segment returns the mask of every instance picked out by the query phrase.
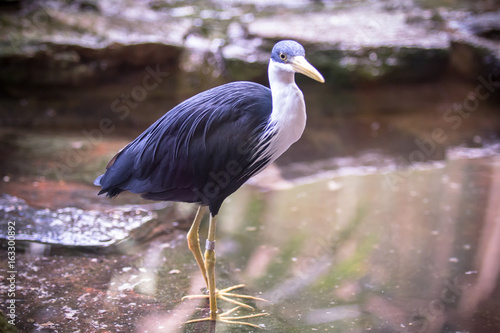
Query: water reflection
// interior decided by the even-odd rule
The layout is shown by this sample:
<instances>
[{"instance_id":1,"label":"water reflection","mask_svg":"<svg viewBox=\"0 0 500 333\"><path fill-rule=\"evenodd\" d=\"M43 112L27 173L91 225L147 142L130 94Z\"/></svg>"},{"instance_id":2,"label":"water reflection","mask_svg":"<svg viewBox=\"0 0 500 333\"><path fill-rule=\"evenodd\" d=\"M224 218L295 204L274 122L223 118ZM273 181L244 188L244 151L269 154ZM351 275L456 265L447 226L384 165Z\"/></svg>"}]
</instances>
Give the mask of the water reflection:
<instances>
[{"instance_id":1,"label":"water reflection","mask_svg":"<svg viewBox=\"0 0 500 333\"><path fill-rule=\"evenodd\" d=\"M481 302L488 302L498 286L498 281L500 266L499 260L500 250L500 208L498 204L500 201L500 173L499 162L498 158L491 170L491 178L488 183L489 187L488 195L485 199L484 224L481 231L478 247L474 257L474 265L478 272L477 281L470 289L464 291L464 294L458 309L462 318L469 320L473 317L475 312L479 307Z\"/></svg>"},{"instance_id":2,"label":"water reflection","mask_svg":"<svg viewBox=\"0 0 500 333\"><path fill-rule=\"evenodd\" d=\"M241 268L240 280L251 281L251 289L264 291L262 296L274 302L271 312L285 321L287 329L343 331L371 329L386 332L441 332L444 326L466 331L478 328L485 333L491 324L471 319L491 309L484 301L494 304L494 290L498 286L499 216L498 199L500 159L496 156L482 158L450 160L438 167L413 169L395 186L387 186L388 173L340 176L300 185L286 190L257 193L248 187L235 195L222 211L220 227L224 232L220 247L228 247L225 256L229 264L240 261L236 268Z\"/></svg>"}]
</instances>

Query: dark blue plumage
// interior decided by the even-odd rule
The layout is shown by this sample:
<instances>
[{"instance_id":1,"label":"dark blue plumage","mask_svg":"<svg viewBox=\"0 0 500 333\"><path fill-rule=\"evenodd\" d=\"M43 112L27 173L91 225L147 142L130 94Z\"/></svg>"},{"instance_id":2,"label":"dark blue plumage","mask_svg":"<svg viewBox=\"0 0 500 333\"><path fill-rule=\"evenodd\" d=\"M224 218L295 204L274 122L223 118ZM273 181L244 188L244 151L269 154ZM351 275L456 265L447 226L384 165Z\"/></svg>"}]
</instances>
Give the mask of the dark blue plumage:
<instances>
[{"instance_id":1,"label":"dark blue plumage","mask_svg":"<svg viewBox=\"0 0 500 333\"><path fill-rule=\"evenodd\" d=\"M272 138L273 129L267 126L272 110L271 90L253 82L233 82L206 91L194 96L178 105L168 112L116 155L110 162L105 173L96 180L96 185L102 186L101 194L106 193L110 198L126 190L136 193L141 193L144 198L156 200L195 202L209 206L212 215L216 215L224 199L239 188L243 183L269 163L271 157L262 154Z\"/></svg>"}]
</instances>

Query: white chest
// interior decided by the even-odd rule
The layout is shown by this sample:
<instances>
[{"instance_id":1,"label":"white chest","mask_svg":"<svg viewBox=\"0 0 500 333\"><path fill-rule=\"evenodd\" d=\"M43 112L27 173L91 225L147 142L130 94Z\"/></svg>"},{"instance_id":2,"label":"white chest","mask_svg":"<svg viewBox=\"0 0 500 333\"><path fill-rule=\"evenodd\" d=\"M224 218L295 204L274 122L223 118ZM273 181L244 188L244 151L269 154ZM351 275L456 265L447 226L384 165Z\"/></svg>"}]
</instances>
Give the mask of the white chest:
<instances>
[{"instance_id":1,"label":"white chest","mask_svg":"<svg viewBox=\"0 0 500 333\"><path fill-rule=\"evenodd\" d=\"M276 130L275 134L270 143L269 152L273 161L286 151L290 146L300 138L304 130L306 123L306 113L305 104L302 93L295 83L277 84L273 87L273 108L270 121L270 126Z\"/></svg>"}]
</instances>

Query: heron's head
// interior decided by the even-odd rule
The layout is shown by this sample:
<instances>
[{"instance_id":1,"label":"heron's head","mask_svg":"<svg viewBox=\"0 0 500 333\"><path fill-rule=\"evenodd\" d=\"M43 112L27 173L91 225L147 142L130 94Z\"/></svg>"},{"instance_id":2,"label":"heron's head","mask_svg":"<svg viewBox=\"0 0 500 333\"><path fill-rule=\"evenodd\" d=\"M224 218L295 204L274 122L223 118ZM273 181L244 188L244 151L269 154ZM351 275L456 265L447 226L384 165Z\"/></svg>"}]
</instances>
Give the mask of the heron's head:
<instances>
[{"instance_id":1,"label":"heron's head","mask_svg":"<svg viewBox=\"0 0 500 333\"><path fill-rule=\"evenodd\" d=\"M323 77L305 58L305 49L298 43L291 40L282 40L274 45L271 55L271 61L282 70L301 73L315 80L323 83L325 81Z\"/></svg>"}]
</instances>

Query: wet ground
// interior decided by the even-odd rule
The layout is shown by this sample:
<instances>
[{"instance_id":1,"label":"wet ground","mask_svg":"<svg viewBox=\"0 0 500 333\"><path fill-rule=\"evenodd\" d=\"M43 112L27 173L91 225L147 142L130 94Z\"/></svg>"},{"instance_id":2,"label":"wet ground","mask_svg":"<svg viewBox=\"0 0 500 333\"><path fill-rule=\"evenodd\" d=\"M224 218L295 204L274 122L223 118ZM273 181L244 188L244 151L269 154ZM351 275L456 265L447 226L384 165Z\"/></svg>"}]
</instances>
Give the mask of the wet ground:
<instances>
[{"instance_id":1,"label":"wet ground","mask_svg":"<svg viewBox=\"0 0 500 333\"><path fill-rule=\"evenodd\" d=\"M225 201L218 221L216 282L220 288L245 282L244 293L265 298L270 302L250 302L258 310L271 315L248 320L271 332L500 332L500 264L498 257L500 250L500 115L495 101L470 99L478 105L468 110L468 97L477 84L451 82L345 91L304 90L311 112L304 138L270 168ZM92 181L103 170L109 158L141 130L133 129L88 137L94 128L83 128L71 132L9 128L0 129L1 150L0 215L2 246L8 247L9 225L15 232L15 258L7 256L8 251L0 251L0 277L3 300L15 300L15 328L22 332L250 332L258 329L220 324L183 324L186 320L206 315L208 306L204 300L181 301L182 296L199 293L205 285L184 239L197 207L185 204L154 203L126 193L112 200L97 196ZM333 96L331 104L316 101L315 94ZM220 309L229 310L232 305L221 302ZM206 220L202 226L202 244L206 230ZM15 283L15 296L9 289Z\"/></svg>"}]
</instances>

